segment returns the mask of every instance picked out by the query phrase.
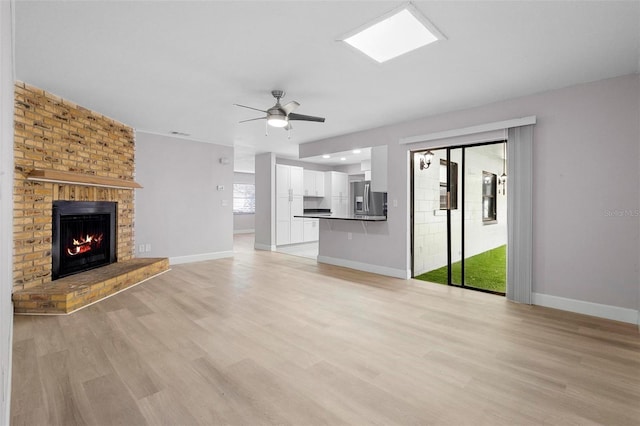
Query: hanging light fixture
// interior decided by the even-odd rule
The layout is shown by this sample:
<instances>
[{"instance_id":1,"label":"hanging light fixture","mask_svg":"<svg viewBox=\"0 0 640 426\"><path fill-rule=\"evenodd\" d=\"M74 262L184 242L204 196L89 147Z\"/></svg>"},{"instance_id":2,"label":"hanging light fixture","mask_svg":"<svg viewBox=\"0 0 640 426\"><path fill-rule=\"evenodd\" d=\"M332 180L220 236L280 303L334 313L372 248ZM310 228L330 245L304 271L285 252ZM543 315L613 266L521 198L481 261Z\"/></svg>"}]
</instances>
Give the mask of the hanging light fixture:
<instances>
[{"instance_id":1,"label":"hanging light fixture","mask_svg":"<svg viewBox=\"0 0 640 426\"><path fill-rule=\"evenodd\" d=\"M507 180L506 167L506 143L507 142L503 143L503 171L502 175L498 178L498 183L500 186L502 191L502 195L506 195L506 184Z\"/></svg>"},{"instance_id":2,"label":"hanging light fixture","mask_svg":"<svg viewBox=\"0 0 640 426\"><path fill-rule=\"evenodd\" d=\"M434 154L429 150L422 154L420 158L420 170L424 170L429 168L431 164Z\"/></svg>"},{"instance_id":3,"label":"hanging light fixture","mask_svg":"<svg viewBox=\"0 0 640 426\"><path fill-rule=\"evenodd\" d=\"M288 122L288 118L286 114L279 108L273 108L267 110L267 123L273 127L277 127L281 128L287 126Z\"/></svg>"}]
</instances>

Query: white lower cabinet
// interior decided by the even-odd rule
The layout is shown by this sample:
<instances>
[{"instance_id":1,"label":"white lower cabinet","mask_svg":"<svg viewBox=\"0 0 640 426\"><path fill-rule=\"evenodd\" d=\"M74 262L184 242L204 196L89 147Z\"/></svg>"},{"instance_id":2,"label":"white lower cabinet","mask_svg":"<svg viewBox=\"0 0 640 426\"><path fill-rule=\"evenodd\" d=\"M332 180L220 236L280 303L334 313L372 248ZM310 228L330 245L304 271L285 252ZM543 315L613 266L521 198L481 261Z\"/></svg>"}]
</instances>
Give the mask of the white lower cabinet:
<instances>
[{"instance_id":1,"label":"white lower cabinet","mask_svg":"<svg viewBox=\"0 0 640 426\"><path fill-rule=\"evenodd\" d=\"M291 226L291 230L290 243L300 243L304 241L304 223L302 218L292 218Z\"/></svg>"},{"instance_id":2,"label":"white lower cabinet","mask_svg":"<svg viewBox=\"0 0 640 426\"><path fill-rule=\"evenodd\" d=\"M304 237L304 242L308 242L317 241L319 238L319 219L304 219L304 229L303 233Z\"/></svg>"}]
</instances>

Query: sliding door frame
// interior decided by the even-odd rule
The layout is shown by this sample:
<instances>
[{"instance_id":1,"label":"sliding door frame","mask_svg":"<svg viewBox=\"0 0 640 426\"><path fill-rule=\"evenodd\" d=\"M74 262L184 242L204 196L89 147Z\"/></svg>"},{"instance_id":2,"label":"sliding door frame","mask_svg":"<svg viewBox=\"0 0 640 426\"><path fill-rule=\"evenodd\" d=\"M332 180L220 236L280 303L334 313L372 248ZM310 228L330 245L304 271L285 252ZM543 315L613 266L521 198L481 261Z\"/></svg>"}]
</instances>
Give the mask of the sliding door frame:
<instances>
[{"instance_id":1,"label":"sliding door frame","mask_svg":"<svg viewBox=\"0 0 640 426\"><path fill-rule=\"evenodd\" d=\"M448 146L414 150L409 150L410 164L410 234L411 242L410 246L411 262L411 277L414 278L415 256L414 250L415 238L415 217L414 213L415 203L415 154L427 151L446 150L447 174L447 263L447 285L462 288L504 296L506 296L506 290L505 293L465 285L465 228L466 174L466 148L471 148L503 143L508 144L508 139L500 139L498 140L460 145ZM451 204L450 200L451 188L451 151L456 149L461 149L461 165L460 169L462 174L461 185L462 196L461 205L461 283L455 285L452 281L452 237Z\"/></svg>"}]
</instances>

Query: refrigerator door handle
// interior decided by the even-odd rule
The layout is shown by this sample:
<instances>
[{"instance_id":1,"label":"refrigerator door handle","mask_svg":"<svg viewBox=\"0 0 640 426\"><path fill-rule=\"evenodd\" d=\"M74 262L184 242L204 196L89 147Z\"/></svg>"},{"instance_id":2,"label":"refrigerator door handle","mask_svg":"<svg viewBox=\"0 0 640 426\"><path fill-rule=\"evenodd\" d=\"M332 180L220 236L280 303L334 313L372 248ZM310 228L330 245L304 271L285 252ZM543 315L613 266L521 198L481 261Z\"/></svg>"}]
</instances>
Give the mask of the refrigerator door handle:
<instances>
[{"instance_id":1,"label":"refrigerator door handle","mask_svg":"<svg viewBox=\"0 0 640 426\"><path fill-rule=\"evenodd\" d=\"M367 214L369 211L369 184L365 184L364 195L364 210Z\"/></svg>"}]
</instances>

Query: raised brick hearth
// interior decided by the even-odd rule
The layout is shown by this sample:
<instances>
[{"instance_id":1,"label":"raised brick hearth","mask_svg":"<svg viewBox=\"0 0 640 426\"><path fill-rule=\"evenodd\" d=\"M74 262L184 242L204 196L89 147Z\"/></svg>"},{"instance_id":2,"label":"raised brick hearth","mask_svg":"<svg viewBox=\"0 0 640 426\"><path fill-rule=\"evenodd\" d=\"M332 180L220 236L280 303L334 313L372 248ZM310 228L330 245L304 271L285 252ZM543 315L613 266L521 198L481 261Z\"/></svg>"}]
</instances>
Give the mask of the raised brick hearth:
<instances>
[{"instance_id":1,"label":"raised brick hearth","mask_svg":"<svg viewBox=\"0 0 640 426\"><path fill-rule=\"evenodd\" d=\"M18 291L13 294L14 307L15 313L27 314L67 314L107 297L168 270L169 266L168 259L164 258L140 258L122 262L114 263L109 265L63 278L23 290Z\"/></svg>"}]
</instances>

